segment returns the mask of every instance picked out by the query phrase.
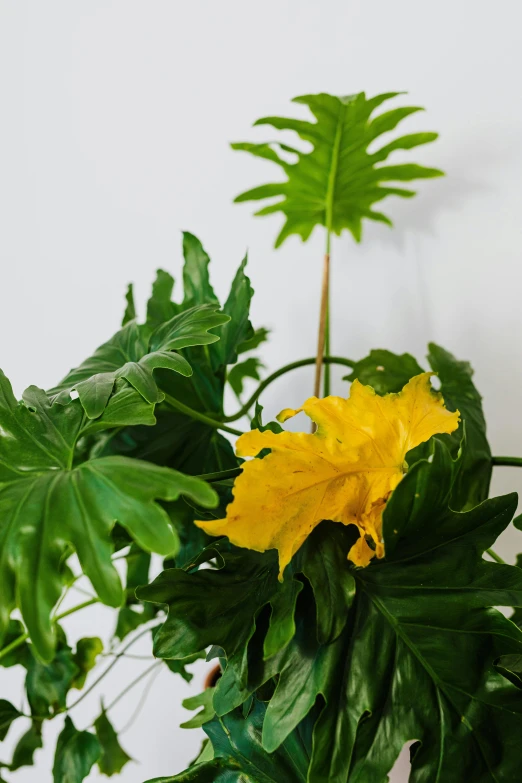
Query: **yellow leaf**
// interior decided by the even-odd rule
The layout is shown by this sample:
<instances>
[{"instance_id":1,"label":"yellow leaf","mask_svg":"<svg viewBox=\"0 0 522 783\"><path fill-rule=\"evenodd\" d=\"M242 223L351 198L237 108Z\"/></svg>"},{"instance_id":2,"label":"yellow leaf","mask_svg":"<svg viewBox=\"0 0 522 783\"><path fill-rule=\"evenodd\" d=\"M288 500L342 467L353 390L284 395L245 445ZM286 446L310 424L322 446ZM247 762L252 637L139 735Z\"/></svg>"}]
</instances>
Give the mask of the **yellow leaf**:
<instances>
[{"instance_id":1,"label":"yellow leaf","mask_svg":"<svg viewBox=\"0 0 522 783\"><path fill-rule=\"evenodd\" d=\"M312 397L298 410L284 409L279 418L284 421L303 410L317 425L315 434L252 430L237 440L237 455L244 457L256 457L263 448L272 450L264 459L254 459L245 463L241 474L235 482L233 502L228 506L226 519L195 522L210 535L225 535L235 545L263 552L272 548L278 548L281 575L293 556L316 526L324 519L357 526L361 535L347 556L358 566L366 566L374 556L383 557L382 515L387 500L407 470L405 459L407 452L437 433L451 433L458 427L459 413L446 410L441 394L432 390L429 373L423 373L411 379L400 393L378 396L371 387L353 381L349 399L332 396L322 399Z\"/></svg>"}]
</instances>

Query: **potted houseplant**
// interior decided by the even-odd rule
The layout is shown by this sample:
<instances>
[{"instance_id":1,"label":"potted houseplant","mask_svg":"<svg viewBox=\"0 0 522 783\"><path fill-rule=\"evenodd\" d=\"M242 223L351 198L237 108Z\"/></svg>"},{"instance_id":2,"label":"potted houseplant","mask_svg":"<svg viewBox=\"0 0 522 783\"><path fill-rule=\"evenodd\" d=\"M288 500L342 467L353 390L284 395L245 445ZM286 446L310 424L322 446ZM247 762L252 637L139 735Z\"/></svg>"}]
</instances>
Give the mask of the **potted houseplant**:
<instances>
[{"instance_id":1,"label":"potted houseplant","mask_svg":"<svg viewBox=\"0 0 522 783\"><path fill-rule=\"evenodd\" d=\"M411 783L511 783L522 773L518 739L522 718L522 636L518 609L509 620L496 607L522 607L522 570L504 563L492 548L516 510L516 495L488 499L493 464L522 464L522 459L491 456L479 393L474 386L470 366L435 344L429 346L427 363L380 349L359 360L330 355L330 334L335 325L335 298L330 293L331 236L347 230L360 242L365 220L391 222L377 206L386 196L414 197L406 182L443 173L411 162L389 163L389 155L435 141L435 132L395 136L396 126L419 107L381 108L396 92L369 98L363 93L341 98L321 93L296 99L311 110L311 120L268 117L258 123L296 133L312 150L276 142L232 145L279 165L287 179L247 190L236 201L276 199L258 213L284 212L285 221L275 245L296 233L306 241L317 225L325 230L325 250L318 299L319 323L316 353L260 378L260 352L269 332L253 327L248 316L253 290L242 261L225 302L219 303L210 281L208 256L196 236L184 233L183 300L172 299L173 279L167 271L158 271L143 324L138 321L130 285L121 329L49 391L30 386L18 402L5 375L0 375L0 665L25 667L26 711L0 697L0 741L26 723L9 761L1 756L1 779L34 762L46 720L63 720L53 764L54 783L81 783L96 763L107 776L119 773L130 760L111 722L111 704L103 704L91 727L76 726L73 710L138 639L148 636L155 659L149 670L166 665L176 676L189 677L186 667L202 656L219 663L204 691L184 704L197 712L184 726L202 726L207 736L198 758L185 771L165 770L164 782L384 783L404 744L410 743ZM97 674L104 645L94 636L69 644L60 621L99 601L115 608L114 661ZM267 385L305 365L315 365L314 394L297 410L282 407L276 421L265 421L260 401ZM330 366L344 365L350 385L346 398L330 395ZM65 608L81 575L89 578L94 593ZM303 410L313 431L289 432L284 423ZM239 399L236 411L224 412L224 390L228 383ZM164 557L164 568L154 580L149 579L152 552ZM124 585L115 566L115 560L127 561ZM246 379L261 381L246 400Z\"/></svg>"}]
</instances>

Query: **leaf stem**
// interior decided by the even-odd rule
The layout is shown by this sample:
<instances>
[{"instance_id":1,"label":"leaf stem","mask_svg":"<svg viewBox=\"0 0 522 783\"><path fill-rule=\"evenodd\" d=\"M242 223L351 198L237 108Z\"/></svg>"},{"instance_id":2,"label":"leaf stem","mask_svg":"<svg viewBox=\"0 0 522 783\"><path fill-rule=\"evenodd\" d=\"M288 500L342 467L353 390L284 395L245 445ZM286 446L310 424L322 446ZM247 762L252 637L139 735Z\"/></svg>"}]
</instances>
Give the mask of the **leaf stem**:
<instances>
[{"instance_id":1,"label":"leaf stem","mask_svg":"<svg viewBox=\"0 0 522 783\"><path fill-rule=\"evenodd\" d=\"M95 597L75 606L56 616L52 621L57 622L66 617L76 612L93 604L100 602L99 598ZM16 649L29 639L29 632L25 632L18 637L0 651L0 659L4 658L11 652Z\"/></svg>"},{"instance_id":2,"label":"leaf stem","mask_svg":"<svg viewBox=\"0 0 522 783\"><path fill-rule=\"evenodd\" d=\"M154 670L160 667L163 663L163 661L154 660L156 661L148 667L129 683L115 698L105 709L106 712L109 712L130 690L149 674Z\"/></svg>"},{"instance_id":3,"label":"leaf stem","mask_svg":"<svg viewBox=\"0 0 522 783\"><path fill-rule=\"evenodd\" d=\"M109 665L73 703L67 707L67 713L84 700L92 691L106 676L124 655L124 653L155 626L148 625L147 627L142 630L139 634L126 644L120 652L116 654L114 660ZM160 623L156 623L158 626Z\"/></svg>"},{"instance_id":4,"label":"leaf stem","mask_svg":"<svg viewBox=\"0 0 522 783\"><path fill-rule=\"evenodd\" d=\"M324 256L322 284L321 290L320 311L316 360L314 387L314 396L318 397L320 394L321 379L324 355L328 353L327 342L329 343L329 336L328 313L330 262L330 255L327 251ZM329 385L329 377L327 381L325 373L325 390Z\"/></svg>"},{"instance_id":5,"label":"leaf stem","mask_svg":"<svg viewBox=\"0 0 522 783\"><path fill-rule=\"evenodd\" d=\"M282 367L263 380L247 402L234 414L230 416L224 416L223 421L230 422L245 416L264 390L274 381L286 373L302 367L316 364L316 357L299 360ZM353 368L356 362L341 357L329 356L322 359L325 364L337 364Z\"/></svg>"},{"instance_id":6,"label":"leaf stem","mask_svg":"<svg viewBox=\"0 0 522 783\"><path fill-rule=\"evenodd\" d=\"M173 408L190 417L216 429L221 429L231 434L241 436L243 432L227 426L222 420L214 419L187 406L170 395L165 392L165 401Z\"/></svg>"},{"instance_id":7,"label":"leaf stem","mask_svg":"<svg viewBox=\"0 0 522 783\"><path fill-rule=\"evenodd\" d=\"M522 457L496 456L492 456L492 464L495 466L509 466L522 467Z\"/></svg>"},{"instance_id":8,"label":"leaf stem","mask_svg":"<svg viewBox=\"0 0 522 783\"><path fill-rule=\"evenodd\" d=\"M506 561L501 558L493 549L490 548L486 550L487 554L496 562L500 564L506 564Z\"/></svg>"},{"instance_id":9,"label":"leaf stem","mask_svg":"<svg viewBox=\"0 0 522 783\"><path fill-rule=\"evenodd\" d=\"M205 474L202 474L194 477L210 482L224 480L234 478L238 476L242 471L243 468L239 467L223 471Z\"/></svg>"}]
</instances>

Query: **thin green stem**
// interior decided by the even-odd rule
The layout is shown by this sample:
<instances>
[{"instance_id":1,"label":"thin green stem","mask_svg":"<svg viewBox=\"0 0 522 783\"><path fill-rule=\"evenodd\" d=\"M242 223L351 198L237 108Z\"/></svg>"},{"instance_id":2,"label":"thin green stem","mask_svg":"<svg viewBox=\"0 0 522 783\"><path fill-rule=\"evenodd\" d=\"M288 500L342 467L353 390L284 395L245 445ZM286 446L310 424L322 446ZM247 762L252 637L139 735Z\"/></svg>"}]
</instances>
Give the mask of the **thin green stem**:
<instances>
[{"instance_id":1,"label":"thin green stem","mask_svg":"<svg viewBox=\"0 0 522 783\"><path fill-rule=\"evenodd\" d=\"M506 564L506 561L501 558L493 549L490 548L486 550L486 551L492 559L498 563L502 564Z\"/></svg>"},{"instance_id":2,"label":"thin green stem","mask_svg":"<svg viewBox=\"0 0 522 783\"><path fill-rule=\"evenodd\" d=\"M18 637L0 651L0 659L4 658L11 652L19 647L26 641L29 639L29 633L25 632ZM53 618L53 622L57 622L66 617L101 600L98 598L93 598L69 609Z\"/></svg>"},{"instance_id":3,"label":"thin green stem","mask_svg":"<svg viewBox=\"0 0 522 783\"><path fill-rule=\"evenodd\" d=\"M234 414L230 416L225 416L223 420L229 422L234 421L248 414L249 410L266 388L274 381L283 375L289 372L302 367L313 365L316 363L316 357L296 361L282 367L263 380L247 402ZM336 364L352 368L355 366L355 362L341 357L329 356L324 358L325 365Z\"/></svg>"},{"instance_id":4,"label":"thin green stem","mask_svg":"<svg viewBox=\"0 0 522 783\"><path fill-rule=\"evenodd\" d=\"M492 462L494 466L507 466L522 467L522 457L497 456L492 457Z\"/></svg>"},{"instance_id":5,"label":"thin green stem","mask_svg":"<svg viewBox=\"0 0 522 783\"><path fill-rule=\"evenodd\" d=\"M149 674L154 670L158 668L163 665L163 661L156 661L133 680L125 687L105 709L106 712L108 712L136 685Z\"/></svg>"},{"instance_id":6,"label":"thin green stem","mask_svg":"<svg viewBox=\"0 0 522 783\"><path fill-rule=\"evenodd\" d=\"M165 401L173 408L190 417L216 429L221 429L231 434L239 436L243 434L242 432L233 428L229 427L220 420L212 418L198 411L192 409L165 392Z\"/></svg>"},{"instance_id":7,"label":"thin green stem","mask_svg":"<svg viewBox=\"0 0 522 783\"><path fill-rule=\"evenodd\" d=\"M198 475L195 477L210 482L214 482L234 478L238 476L242 471L242 467L231 469L219 472Z\"/></svg>"},{"instance_id":8,"label":"thin green stem","mask_svg":"<svg viewBox=\"0 0 522 783\"><path fill-rule=\"evenodd\" d=\"M136 636L132 640L126 644L120 652L116 654L114 660L109 665L93 682L81 695L79 698L66 708L68 712L84 700L101 681L105 678L118 662L124 656L125 652L154 627L153 625L149 625ZM158 626L160 623L156 623Z\"/></svg>"}]
</instances>

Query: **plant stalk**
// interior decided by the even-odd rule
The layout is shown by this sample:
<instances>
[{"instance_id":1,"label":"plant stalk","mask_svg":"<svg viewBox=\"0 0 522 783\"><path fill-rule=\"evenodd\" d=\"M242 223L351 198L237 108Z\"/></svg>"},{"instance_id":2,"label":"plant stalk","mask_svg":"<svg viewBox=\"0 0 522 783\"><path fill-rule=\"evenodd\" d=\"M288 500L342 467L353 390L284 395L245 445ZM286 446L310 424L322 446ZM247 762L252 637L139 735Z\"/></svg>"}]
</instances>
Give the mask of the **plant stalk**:
<instances>
[{"instance_id":1,"label":"plant stalk","mask_svg":"<svg viewBox=\"0 0 522 783\"><path fill-rule=\"evenodd\" d=\"M286 373L299 368L316 364L316 357L296 361L282 367L262 381L256 390L244 405L233 415L223 417L223 421L230 422L237 420L246 415L264 390L274 381ZM323 362L325 365L336 364L352 368L356 365L354 361L340 357L333 356L323 357Z\"/></svg>"},{"instance_id":2,"label":"plant stalk","mask_svg":"<svg viewBox=\"0 0 522 783\"><path fill-rule=\"evenodd\" d=\"M54 622L57 622L66 617L76 612L93 604L100 602L100 599L96 597L83 602L67 610L54 618ZM16 649L29 639L29 633L25 632L18 637L0 651L0 659L4 658L11 652Z\"/></svg>"},{"instance_id":3,"label":"plant stalk","mask_svg":"<svg viewBox=\"0 0 522 783\"><path fill-rule=\"evenodd\" d=\"M186 415L207 425L216 429L221 429L231 434L239 436L243 434L242 432L233 428L227 426L222 420L214 419L187 406L170 395L165 392L165 401L173 408Z\"/></svg>"},{"instance_id":4,"label":"plant stalk","mask_svg":"<svg viewBox=\"0 0 522 783\"><path fill-rule=\"evenodd\" d=\"M318 337L315 367L314 392L314 396L319 397L320 393L323 362L323 358L327 350L327 334L329 344L329 330L328 326L329 314L329 305L328 307L329 293L330 261L330 253L326 252L324 256L320 309ZM329 377L327 378L325 373L325 392L329 385Z\"/></svg>"},{"instance_id":5,"label":"plant stalk","mask_svg":"<svg viewBox=\"0 0 522 783\"><path fill-rule=\"evenodd\" d=\"M494 456L492 459L492 464L495 466L507 466L522 467L522 458L518 457Z\"/></svg>"}]
</instances>

